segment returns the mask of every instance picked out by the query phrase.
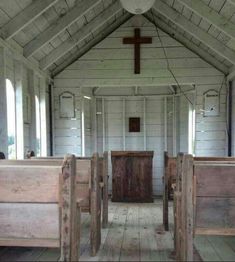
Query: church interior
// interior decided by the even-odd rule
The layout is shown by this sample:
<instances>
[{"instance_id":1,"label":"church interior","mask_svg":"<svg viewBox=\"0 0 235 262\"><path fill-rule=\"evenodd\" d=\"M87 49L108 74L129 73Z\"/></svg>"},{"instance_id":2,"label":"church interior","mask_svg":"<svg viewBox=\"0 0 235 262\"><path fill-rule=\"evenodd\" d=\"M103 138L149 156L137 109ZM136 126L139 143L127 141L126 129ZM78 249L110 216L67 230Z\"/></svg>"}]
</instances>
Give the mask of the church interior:
<instances>
[{"instance_id":1,"label":"church interior","mask_svg":"<svg viewBox=\"0 0 235 262\"><path fill-rule=\"evenodd\" d=\"M0 0L0 261L235 261L235 0Z\"/></svg>"}]
</instances>

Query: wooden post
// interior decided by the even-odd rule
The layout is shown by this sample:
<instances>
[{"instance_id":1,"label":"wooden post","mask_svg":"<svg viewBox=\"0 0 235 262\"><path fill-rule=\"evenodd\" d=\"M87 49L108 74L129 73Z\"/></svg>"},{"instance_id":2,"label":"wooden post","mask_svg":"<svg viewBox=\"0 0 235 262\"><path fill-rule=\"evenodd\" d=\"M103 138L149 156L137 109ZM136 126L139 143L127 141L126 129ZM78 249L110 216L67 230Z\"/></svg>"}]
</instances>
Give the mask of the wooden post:
<instances>
[{"instance_id":1,"label":"wooden post","mask_svg":"<svg viewBox=\"0 0 235 262\"><path fill-rule=\"evenodd\" d=\"M78 238L78 220L77 205L75 195L75 188L76 184L75 182L76 170L75 155L67 155L64 159L62 168L62 172L61 199L61 256L60 261L78 261L78 247L79 243Z\"/></svg>"},{"instance_id":2,"label":"wooden post","mask_svg":"<svg viewBox=\"0 0 235 262\"><path fill-rule=\"evenodd\" d=\"M35 100L35 87L36 83L35 79L35 75L34 71L30 70L29 71L28 77L29 79L29 87L30 103L31 108L30 109L31 114L30 131L30 150L33 150L36 154L36 117Z\"/></svg>"},{"instance_id":3,"label":"wooden post","mask_svg":"<svg viewBox=\"0 0 235 262\"><path fill-rule=\"evenodd\" d=\"M182 172L182 191L181 212L182 216L181 221L182 238L181 255L180 260L185 261L193 261L193 182L193 157L190 155L184 155L183 157Z\"/></svg>"},{"instance_id":4,"label":"wooden post","mask_svg":"<svg viewBox=\"0 0 235 262\"><path fill-rule=\"evenodd\" d=\"M7 140L8 142L7 123L7 112L6 93L6 61L5 57L6 57L5 53L5 49L4 47L0 47L0 124L0 150L1 151L5 154L6 158L8 157L8 145Z\"/></svg>"},{"instance_id":5,"label":"wooden post","mask_svg":"<svg viewBox=\"0 0 235 262\"><path fill-rule=\"evenodd\" d=\"M106 150L103 155L103 181L104 185L103 190L103 202L102 225L103 228L106 228L108 224L108 153Z\"/></svg>"},{"instance_id":6,"label":"wooden post","mask_svg":"<svg viewBox=\"0 0 235 262\"><path fill-rule=\"evenodd\" d=\"M126 127L125 129L126 123L126 115L125 117L126 113L126 107L125 109L126 105L125 99L124 97L122 102L123 104L122 116L123 132L123 151L125 151L126 145Z\"/></svg>"},{"instance_id":7,"label":"wooden post","mask_svg":"<svg viewBox=\"0 0 235 262\"><path fill-rule=\"evenodd\" d=\"M90 234L91 246L91 256L95 256L99 249L101 241L101 195L99 182L99 163L98 161L99 157L97 153L93 155L91 162L91 200L90 204L91 220L91 230Z\"/></svg>"},{"instance_id":8,"label":"wooden post","mask_svg":"<svg viewBox=\"0 0 235 262\"><path fill-rule=\"evenodd\" d=\"M167 231L169 230L168 211L168 178L169 180L167 167L168 157L167 152L164 152L164 172L163 183L164 187L163 204L163 218L164 230Z\"/></svg>"},{"instance_id":9,"label":"wooden post","mask_svg":"<svg viewBox=\"0 0 235 262\"><path fill-rule=\"evenodd\" d=\"M181 193L179 192L174 192L174 245L176 257L175 256L176 261L180 261L181 243L181 206Z\"/></svg>"},{"instance_id":10,"label":"wooden post","mask_svg":"<svg viewBox=\"0 0 235 262\"><path fill-rule=\"evenodd\" d=\"M23 106L23 97L22 72L23 67L21 62L16 60L14 60L14 65L15 83L16 105L17 118L16 119L16 151L17 159L24 159L24 125Z\"/></svg>"}]
</instances>

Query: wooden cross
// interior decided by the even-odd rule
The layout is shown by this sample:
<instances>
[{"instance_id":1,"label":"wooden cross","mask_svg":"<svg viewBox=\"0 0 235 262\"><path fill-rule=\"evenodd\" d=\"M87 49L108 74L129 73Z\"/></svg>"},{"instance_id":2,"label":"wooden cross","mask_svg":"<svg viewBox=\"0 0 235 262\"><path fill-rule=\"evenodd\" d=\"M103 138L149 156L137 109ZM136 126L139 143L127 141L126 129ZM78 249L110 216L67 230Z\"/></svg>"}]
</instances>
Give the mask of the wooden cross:
<instances>
[{"instance_id":1,"label":"wooden cross","mask_svg":"<svg viewBox=\"0 0 235 262\"><path fill-rule=\"evenodd\" d=\"M136 74L140 74L140 45L143 44L151 44L152 42L152 38L150 37L141 37L140 34L140 29L138 28L136 28L134 32L135 32L135 36L133 37L127 37L123 38L123 44L134 44L135 46L135 68L134 73Z\"/></svg>"}]
</instances>

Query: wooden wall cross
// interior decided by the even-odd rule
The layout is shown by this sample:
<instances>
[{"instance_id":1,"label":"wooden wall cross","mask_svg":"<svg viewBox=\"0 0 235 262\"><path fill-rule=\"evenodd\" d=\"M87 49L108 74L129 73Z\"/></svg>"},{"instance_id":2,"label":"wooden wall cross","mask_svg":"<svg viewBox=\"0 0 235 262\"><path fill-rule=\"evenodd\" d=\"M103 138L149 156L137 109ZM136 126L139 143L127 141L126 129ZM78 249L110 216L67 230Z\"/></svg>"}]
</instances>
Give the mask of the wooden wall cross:
<instances>
[{"instance_id":1,"label":"wooden wall cross","mask_svg":"<svg viewBox=\"0 0 235 262\"><path fill-rule=\"evenodd\" d=\"M152 38L150 37L141 37L140 34L140 30L141 29L137 28L135 30L135 36L133 37L127 37L123 38L123 44L134 44L135 46L135 60L134 58L135 64L135 71L134 69L135 74L140 74L140 45L143 44L151 44L152 42Z\"/></svg>"}]
</instances>

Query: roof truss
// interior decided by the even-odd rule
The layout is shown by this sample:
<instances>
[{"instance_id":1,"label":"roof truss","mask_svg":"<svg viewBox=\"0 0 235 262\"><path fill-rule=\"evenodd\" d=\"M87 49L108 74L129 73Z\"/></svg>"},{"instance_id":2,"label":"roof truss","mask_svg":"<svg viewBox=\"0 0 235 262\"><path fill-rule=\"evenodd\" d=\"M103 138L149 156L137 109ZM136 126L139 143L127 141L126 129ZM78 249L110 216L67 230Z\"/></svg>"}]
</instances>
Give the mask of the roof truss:
<instances>
[{"instance_id":1,"label":"roof truss","mask_svg":"<svg viewBox=\"0 0 235 262\"><path fill-rule=\"evenodd\" d=\"M220 62L214 57L205 51L189 40L181 34L177 32L177 35L175 30L166 23L157 17L152 13L152 15L149 11L148 13L144 15L147 19L158 27L164 32L174 39L179 42L187 48L189 49L200 57L205 61L217 69L224 74L228 74L229 70L227 67Z\"/></svg>"},{"instance_id":2,"label":"roof truss","mask_svg":"<svg viewBox=\"0 0 235 262\"><path fill-rule=\"evenodd\" d=\"M192 11L206 20L210 23L228 36L234 38L235 40L235 25L212 9L210 7L200 0L177 0L180 2Z\"/></svg>"},{"instance_id":3,"label":"roof truss","mask_svg":"<svg viewBox=\"0 0 235 262\"><path fill-rule=\"evenodd\" d=\"M59 20L48 28L48 29L41 33L34 39L27 44L24 48L23 52L25 57L29 57L31 56L40 49L57 36L63 31L80 18L87 12L101 2L101 0L84 0L72 8L69 12L62 17L58 19Z\"/></svg>"},{"instance_id":4,"label":"roof truss","mask_svg":"<svg viewBox=\"0 0 235 262\"><path fill-rule=\"evenodd\" d=\"M235 52L233 51L229 48L224 45L219 41L197 26L190 21L182 15L166 4L160 0L156 0L156 1L153 7L154 11L162 15L168 19L176 25L200 41L219 55L227 60L233 64L235 64Z\"/></svg>"},{"instance_id":5,"label":"roof truss","mask_svg":"<svg viewBox=\"0 0 235 262\"><path fill-rule=\"evenodd\" d=\"M44 12L57 2L59 0L42 0L44 1L39 0L35 0L21 12L12 19L6 24L2 27L1 32L1 37L5 40L7 40L11 38L26 27L28 25L32 22Z\"/></svg>"},{"instance_id":6,"label":"roof truss","mask_svg":"<svg viewBox=\"0 0 235 262\"><path fill-rule=\"evenodd\" d=\"M83 47L76 52L72 57L70 57L67 59L61 64L52 72L52 76L54 77L64 70L64 69L70 65L86 53L96 45L104 39L123 24L127 21L133 16L127 12L120 17L105 30L100 34L98 35L92 40Z\"/></svg>"},{"instance_id":7,"label":"roof truss","mask_svg":"<svg viewBox=\"0 0 235 262\"><path fill-rule=\"evenodd\" d=\"M40 68L44 70L51 66L54 62L61 58L61 57L67 53L74 47L82 41L91 34L92 31L94 31L99 28L103 25L120 11L122 10L122 8L120 4L117 0L116 2L107 8L90 22L86 25L80 30L72 36L72 42L70 37L69 39L68 39L42 59L40 62Z\"/></svg>"}]
</instances>

